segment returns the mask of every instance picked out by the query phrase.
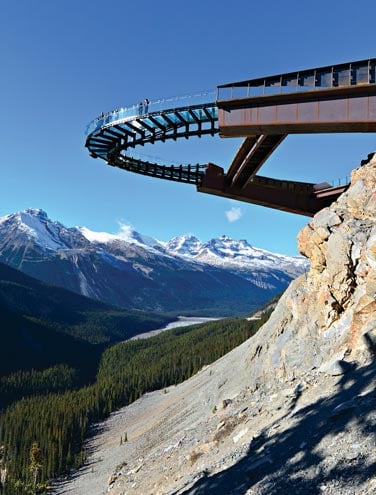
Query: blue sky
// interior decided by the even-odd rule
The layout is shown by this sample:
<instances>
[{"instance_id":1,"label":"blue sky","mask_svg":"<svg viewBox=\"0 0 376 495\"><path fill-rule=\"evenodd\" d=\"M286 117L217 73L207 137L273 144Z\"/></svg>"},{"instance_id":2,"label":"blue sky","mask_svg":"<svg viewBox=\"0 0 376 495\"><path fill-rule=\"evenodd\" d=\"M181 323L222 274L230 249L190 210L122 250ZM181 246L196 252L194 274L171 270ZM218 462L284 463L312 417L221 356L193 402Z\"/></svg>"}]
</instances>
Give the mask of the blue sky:
<instances>
[{"instance_id":1,"label":"blue sky","mask_svg":"<svg viewBox=\"0 0 376 495\"><path fill-rule=\"evenodd\" d=\"M30 207L45 209L50 217L70 226L84 225L93 230L117 233L121 224L131 225L139 232L164 240L185 233L193 233L203 241L225 234L237 239L246 239L255 246L287 254L297 254L296 235L309 219L304 217L200 193L192 186L147 178L106 166L103 161L90 158L84 146L85 126L101 112L133 104L146 97L153 99L215 89L217 85L233 81L375 57L374 31L369 21L376 16L375 0L302 2L293 0L260 2L249 0L191 0L187 2L167 0L134 2L123 0L15 0L1 3L0 32L0 93L2 116L0 120L1 169L0 192L0 216ZM261 170L263 175L313 182L343 178L376 148L374 134L289 136ZM156 145L145 150L146 154L181 163L212 162L227 168L239 144L239 140L208 138Z\"/></svg>"}]
</instances>

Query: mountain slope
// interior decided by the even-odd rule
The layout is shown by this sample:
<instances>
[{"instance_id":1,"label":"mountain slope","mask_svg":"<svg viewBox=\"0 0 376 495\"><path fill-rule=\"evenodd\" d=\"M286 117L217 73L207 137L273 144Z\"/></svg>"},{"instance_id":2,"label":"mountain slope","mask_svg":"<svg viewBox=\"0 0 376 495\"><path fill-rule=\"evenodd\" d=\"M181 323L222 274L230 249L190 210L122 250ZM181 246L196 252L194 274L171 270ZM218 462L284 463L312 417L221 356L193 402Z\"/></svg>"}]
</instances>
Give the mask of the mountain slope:
<instances>
[{"instance_id":1,"label":"mountain slope","mask_svg":"<svg viewBox=\"0 0 376 495\"><path fill-rule=\"evenodd\" d=\"M0 375L21 369L41 369L59 363L66 363L81 367L83 359L96 361L103 349L103 344L119 341L161 326L170 319L162 314L152 314L122 310L68 291L64 289L45 284L30 277L19 271L0 263L0 333L1 337L0 356Z\"/></svg>"},{"instance_id":2,"label":"mountain slope","mask_svg":"<svg viewBox=\"0 0 376 495\"><path fill-rule=\"evenodd\" d=\"M93 232L86 228L67 228L58 222L51 221L43 210L30 209L0 218L0 261L39 279L101 301L128 308L191 314L225 315L249 312L285 288L291 279L306 269L306 263L300 258L291 258L252 248L244 241L234 241L225 237L202 244L196 239L188 250L185 237L186 250L182 251L182 239L176 238L168 243L163 243L129 229L121 235Z\"/></svg>"},{"instance_id":3,"label":"mountain slope","mask_svg":"<svg viewBox=\"0 0 376 495\"><path fill-rule=\"evenodd\" d=\"M21 370L42 370L60 363L64 363L74 367L79 367L86 379L93 375L100 355L103 350L102 346L94 345L88 342L77 339L72 336L57 331L54 327L43 321L37 321L13 312L0 302L1 331L0 362L0 377ZM2 403L1 399L0 408Z\"/></svg>"}]
</instances>

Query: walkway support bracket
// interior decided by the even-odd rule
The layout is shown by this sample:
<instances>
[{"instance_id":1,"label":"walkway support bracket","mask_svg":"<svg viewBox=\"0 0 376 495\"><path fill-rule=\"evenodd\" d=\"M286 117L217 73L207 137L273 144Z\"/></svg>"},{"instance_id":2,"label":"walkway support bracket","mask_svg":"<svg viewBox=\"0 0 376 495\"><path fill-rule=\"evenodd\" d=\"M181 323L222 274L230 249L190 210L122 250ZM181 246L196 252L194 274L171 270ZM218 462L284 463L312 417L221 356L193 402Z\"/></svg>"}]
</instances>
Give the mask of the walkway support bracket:
<instances>
[{"instance_id":1,"label":"walkway support bracket","mask_svg":"<svg viewBox=\"0 0 376 495\"><path fill-rule=\"evenodd\" d=\"M279 180L261 176L254 176L253 180L244 186L240 187L228 184L227 177L222 168L214 164L209 163L202 181L197 187L198 192L206 193L224 197L239 201L247 202L305 216L312 216L323 208L328 206L342 194L348 188L348 184L336 187L332 187L327 184L324 186L319 187L315 184L302 182Z\"/></svg>"}]
</instances>

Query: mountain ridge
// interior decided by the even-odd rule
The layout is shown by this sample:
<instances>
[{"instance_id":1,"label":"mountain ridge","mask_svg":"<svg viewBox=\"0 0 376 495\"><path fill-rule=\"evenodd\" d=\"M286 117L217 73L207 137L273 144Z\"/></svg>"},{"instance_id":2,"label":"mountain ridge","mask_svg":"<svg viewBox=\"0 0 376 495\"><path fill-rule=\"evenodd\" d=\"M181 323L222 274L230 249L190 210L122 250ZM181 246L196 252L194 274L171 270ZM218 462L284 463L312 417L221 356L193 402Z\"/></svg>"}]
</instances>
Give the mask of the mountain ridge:
<instances>
[{"instance_id":1,"label":"mountain ridge","mask_svg":"<svg viewBox=\"0 0 376 495\"><path fill-rule=\"evenodd\" d=\"M196 311L202 314L224 316L249 312L286 288L289 282L308 267L303 258L275 254L252 246L244 240L237 241L225 236L202 243L193 235L177 236L166 243L124 227L118 235L93 231L85 227L66 227L59 222L50 220L46 212L40 209L26 209L0 218L0 261L39 279L95 299L129 309L145 309L151 311L191 312Z\"/></svg>"},{"instance_id":2,"label":"mountain ridge","mask_svg":"<svg viewBox=\"0 0 376 495\"><path fill-rule=\"evenodd\" d=\"M112 306L37 280L22 272L0 262L0 309L1 319L0 376L22 369L41 369L65 361L80 367L83 352L86 360L95 361L106 346L132 337L139 333L146 332L162 326L171 320L170 316L159 313L146 313L139 311L128 311Z\"/></svg>"}]
</instances>

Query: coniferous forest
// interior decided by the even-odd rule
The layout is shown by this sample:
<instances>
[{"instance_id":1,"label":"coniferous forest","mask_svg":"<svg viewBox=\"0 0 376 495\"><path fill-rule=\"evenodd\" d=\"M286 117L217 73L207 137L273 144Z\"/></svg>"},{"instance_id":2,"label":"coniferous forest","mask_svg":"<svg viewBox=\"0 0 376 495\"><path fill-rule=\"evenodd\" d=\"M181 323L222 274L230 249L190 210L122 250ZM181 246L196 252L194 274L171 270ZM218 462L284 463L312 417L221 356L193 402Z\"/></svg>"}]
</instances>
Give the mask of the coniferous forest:
<instances>
[{"instance_id":1,"label":"coniferous forest","mask_svg":"<svg viewBox=\"0 0 376 495\"><path fill-rule=\"evenodd\" d=\"M100 359L95 379L83 384L79 369L73 365L60 364L41 370L23 370L7 375L0 380L0 395L6 403L0 417L0 464L3 482L0 492L5 495L15 495L47 493L49 480L64 473L68 473L85 462L83 443L93 423L104 419L113 411L136 400L145 392L160 389L185 380L241 343L255 333L268 317L269 313L265 312L260 320L248 321L244 318L226 319L193 326L176 328L144 340L136 340L119 343L105 349Z\"/></svg>"}]
</instances>

